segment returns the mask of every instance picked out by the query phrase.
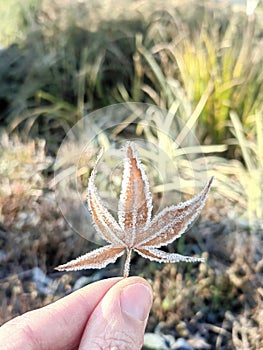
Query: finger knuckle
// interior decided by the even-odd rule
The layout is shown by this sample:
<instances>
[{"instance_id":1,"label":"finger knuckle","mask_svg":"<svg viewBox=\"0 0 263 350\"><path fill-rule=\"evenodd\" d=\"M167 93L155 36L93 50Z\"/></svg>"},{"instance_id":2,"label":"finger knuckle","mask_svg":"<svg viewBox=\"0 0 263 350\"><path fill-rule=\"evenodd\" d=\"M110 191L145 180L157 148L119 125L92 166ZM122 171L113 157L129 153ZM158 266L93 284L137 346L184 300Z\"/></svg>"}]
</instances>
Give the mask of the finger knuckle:
<instances>
[{"instance_id":1,"label":"finger knuckle","mask_svg":"<svg viewBox=\"0 0 263 350\"><path fill-rule=\"evenodd\" d=\"M121 333L116 333L113 335L106 335L102 337L98 336L99 337L94 338L92 343L94 347L90 348L96 350L137 350L141 349L142 345L142 341L140 342L135 340L131 335L120 332Z\"/></svg>"},{"instance_id":2,"label":"finger knuckle","mask_svg":"<svg viewBox=\"0 0 263 350\"><path fill-rule=\"evenodd\" d=\"M9 322L11 327L15 327L16 333L20 336L17 338L21 339L21 343L26 343L28 348L32 349L36 348L40 348L40 343L35 331L31 324L29 315L28 314L24 314L24 315L19 316Z\"/></svg>"}]
</instances>

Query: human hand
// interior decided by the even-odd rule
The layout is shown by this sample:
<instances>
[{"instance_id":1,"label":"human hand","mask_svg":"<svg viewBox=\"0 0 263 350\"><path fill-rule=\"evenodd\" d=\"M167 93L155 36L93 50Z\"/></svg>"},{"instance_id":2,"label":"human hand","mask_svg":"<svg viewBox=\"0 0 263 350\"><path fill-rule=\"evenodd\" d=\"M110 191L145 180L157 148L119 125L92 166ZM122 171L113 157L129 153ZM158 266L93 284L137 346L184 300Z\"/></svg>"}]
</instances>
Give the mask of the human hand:
<instances>
[{"instance_id":1,"label":"human hand","mask_svg":"<svg viewBox=\"0 0 263 350\"><path fill-rule=\"evenodd\" d=\"M137 277L113 278L93 283L43 308L25 313L4 324L0 329L0 350L77 350L111 350L134 350L141 349L143 342L143 337L152 302L152 292L150 286L144 279Z\"/></svg>"}]
</instances>

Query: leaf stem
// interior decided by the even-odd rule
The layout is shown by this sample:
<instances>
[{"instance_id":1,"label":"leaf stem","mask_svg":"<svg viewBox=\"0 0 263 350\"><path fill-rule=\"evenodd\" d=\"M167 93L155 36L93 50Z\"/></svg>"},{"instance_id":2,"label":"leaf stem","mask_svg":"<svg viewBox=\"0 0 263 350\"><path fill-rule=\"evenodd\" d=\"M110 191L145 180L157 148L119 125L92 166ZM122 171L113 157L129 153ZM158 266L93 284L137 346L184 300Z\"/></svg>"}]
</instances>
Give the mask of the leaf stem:
<instances>
[{"instance_id":1,"label":"leaf stem","mask_svg":"<svg viewBox=\"0 0 263 350\"><path fill-rule=\"evenodd\" d=\"M125 278L129 276L130 267L131 253L132 252L131 249L127 249L126 252L127 250L127 254L125 262L124 269L123 277Z\"/></svg>"}]
</instances>

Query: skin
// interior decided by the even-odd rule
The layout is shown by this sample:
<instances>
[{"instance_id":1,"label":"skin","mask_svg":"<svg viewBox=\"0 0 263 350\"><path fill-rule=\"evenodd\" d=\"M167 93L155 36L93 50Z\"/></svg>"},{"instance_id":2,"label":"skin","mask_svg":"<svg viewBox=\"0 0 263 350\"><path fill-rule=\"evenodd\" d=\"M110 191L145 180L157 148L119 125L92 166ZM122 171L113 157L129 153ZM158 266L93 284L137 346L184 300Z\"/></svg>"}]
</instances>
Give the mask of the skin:
<instances>
[{"instance_id":1,"label":"skin","mask_svg":"<svg viewBox=\"0 0 263 350\"><path fill-rule=\"evenodd\" d=\"M132 350L141 349L143 342L143 337L152 302L152 291L150 286L144 279L137 277L113 278L93 283L43 308L25 313L4 324L0 329L0 350L16 350L20 349L27 350L73 350L77 349L82 350L86 349L97 350Z\"/></svg>"}]
</instances>

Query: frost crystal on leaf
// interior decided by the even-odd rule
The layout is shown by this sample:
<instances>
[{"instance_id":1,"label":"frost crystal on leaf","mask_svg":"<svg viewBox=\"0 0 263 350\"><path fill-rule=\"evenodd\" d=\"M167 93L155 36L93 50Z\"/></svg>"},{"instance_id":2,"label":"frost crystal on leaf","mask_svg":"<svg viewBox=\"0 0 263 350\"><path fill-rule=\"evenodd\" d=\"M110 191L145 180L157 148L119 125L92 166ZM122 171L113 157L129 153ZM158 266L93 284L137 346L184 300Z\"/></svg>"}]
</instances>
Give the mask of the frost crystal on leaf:
<instances>
[{"instance_id":1,"label":"frost crystal on leaf","mask_svg":"<svg viewBox=\"0 0 263 350\"><path fill-rule=\"evenodd\" d=\"M93 219L95 227L99 235L110 244L92 251L80 257L65 264L58 266L56 270L65 270L69 271L76 270L98 268L102 268L115 261L126 252L127 255L124 268L124 278L129 275L131 255L132 249L143 257L154 261L166 263L173 263L181 261L190 262L203 262L204 258L198 258L172 253L167 253L157 248L159 248L172 242L186 232L190 224L197 218L205 204L213 178L211 177L201 192L192 199L177 205L173 205L164 209L151 220L152 208L152 198L149 187L149 183L143 167L136 153L135 147L132 142L127 142L125 149L124 167L121 191L118 209L118 223L107 209L99 196L95 183L95 179L98 163L102 156L103 152L100 152L90 177L88 187L88 203Z\"/></svg>"}]
</instances>

